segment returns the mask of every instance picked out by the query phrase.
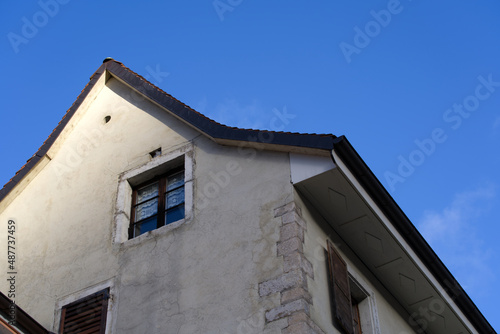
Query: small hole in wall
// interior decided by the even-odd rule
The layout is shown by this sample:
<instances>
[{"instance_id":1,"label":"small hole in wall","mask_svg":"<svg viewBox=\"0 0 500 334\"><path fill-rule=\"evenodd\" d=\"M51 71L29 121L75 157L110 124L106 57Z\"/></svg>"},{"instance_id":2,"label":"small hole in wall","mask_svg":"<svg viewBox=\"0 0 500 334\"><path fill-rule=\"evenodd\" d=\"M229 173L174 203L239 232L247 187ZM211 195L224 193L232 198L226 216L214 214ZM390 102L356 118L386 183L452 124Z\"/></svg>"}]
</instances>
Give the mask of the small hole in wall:
<instances>
[{"instance_id":1,"label":"small hole in wall","mask_svg":"<svg viewBox=\"0 0 500 334\"><path fill-rule=\"evenodd\" d=\"M110 121L111 117L112 116L107 115L109 116L105 116L104 120L106 124L107 123Z\"/></svg>"},{"instance_id":2,"label":"small hole in wall","mask_svg":"<svg viewBox=\"0 0 500 334\"><path fill-rule=\"evenodd\" d=\"M154 158L158 156L161 156L161 147L149 153L152 158Z\"/></svg>"}]
</instances>

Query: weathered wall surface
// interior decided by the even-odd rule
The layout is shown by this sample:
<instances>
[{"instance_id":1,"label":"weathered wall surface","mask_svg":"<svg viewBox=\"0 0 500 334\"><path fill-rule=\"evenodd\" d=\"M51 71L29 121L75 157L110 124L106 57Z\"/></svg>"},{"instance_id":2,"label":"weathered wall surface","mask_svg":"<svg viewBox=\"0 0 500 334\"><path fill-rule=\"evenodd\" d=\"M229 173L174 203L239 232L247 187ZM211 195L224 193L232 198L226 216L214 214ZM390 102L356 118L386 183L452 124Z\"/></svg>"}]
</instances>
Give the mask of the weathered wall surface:
<instances>
[{"instance_id":1,"label":"weathered wall surface","mask_svg":"<svg viewBox=\"0 0 500 334\"><path fill-rule=\"evenodd\" d=\"M62 303L95 288L111 285L112 298L107 332L120 333L278 333L293 321L308 323L318 332L337 333L332 324L324 252L327 237L340 246L342 241L293 188L290 181L290 161L288 153L266 152L248 148L226 147L216 144L155 105L141 98L115 79L111 80L85 103L48 154L50 161L0 215L2 224L14 218L17 228L17 261L16 302L48 329L57 331ZM119 178L123 173L145 165L153 159L148 153L161 147L163 155L191 144L194 191L192 218L175 228L164 227L131 240L121 241L115 237L117 226L115 211ZM307 302L311 301L310 320L284 316L269 324L265 324L266 312L276 308L288 298L288 292L259 294L259 283L286 276L289 270L284 265L284 250L279 250L277 245L284 244L284 231L289 231L274 210L294 201L301 207L301 217L308 225L303 235L300 229L298 250L312 264L313 274L304 268L308 291L300 290ZM345 245L338 248L355 277L374 294L381 333L414 333L404 319L404 313L392 306L397 304L352 252ZM7 228L0 230L0 240L7 240ZM1 280L0 290L8 291L7 281ZM6 261L2 261L1 268L7 273ZM106 124L105 116L112 116Z\"/></svg>"},{"instance_id":2,"label":"weathered wall surface","mask_svg":"<svg viewBox=\"0 0 500 334\"><path fill-rule=\"evenodd\" d=\"M57 144L50 162L0 216L2 224L12 218L17 223L18 273L16 302L45 327L55 331L59 316L55 306L63 299L104 282L112 282L112 313L108 323L116 333L153 333L160 332L175 333L235 333L239 328L247 333L262 333L264 328L263 315L266 307L257 290L257 283L275 275L282 266L282 259L276 257L276 243L280 232L274 225L273 209L292 199L288 154L253 151L218 146L151 103L143 100L112 78L78 119L78 124L66 134L64 142ZM166 153L190 142L194 144L194 218L171 231L157 230L136 240L117 243L113 242L114 216L119 174L151 161L149 153L159 147ZM1 229L0 238L6 241L6 229ZM6 290L7 282L1 281L0 290ZM106 124L103 118L111 115L111 120ZM226 178L228 167L233 174Z\"/></svg>"}]
</instances>

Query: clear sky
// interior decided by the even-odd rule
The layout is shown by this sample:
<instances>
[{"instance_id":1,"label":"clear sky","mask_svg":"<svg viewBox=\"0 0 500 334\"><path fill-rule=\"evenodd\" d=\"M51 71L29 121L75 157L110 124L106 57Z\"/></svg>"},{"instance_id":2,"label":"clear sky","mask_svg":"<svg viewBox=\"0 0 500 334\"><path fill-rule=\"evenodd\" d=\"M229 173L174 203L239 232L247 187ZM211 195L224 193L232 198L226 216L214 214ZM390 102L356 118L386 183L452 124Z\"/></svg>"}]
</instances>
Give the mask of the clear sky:
<instances>
[{"instance_id":1,"label":"clear sky","mask_svg":"<svg viewBox=\"0 0 500 334\"><path fill-rule=\"evenodd\" d=\"M1 102L0 183L5 184L36 151L61 119L105 57L113 57L178 99L219 122L234 126L288 131L345 135L368 165L449 268L496 330L500 330L498 303L500 299L499 279L500 159L500 4L496 0L468 1L379 0L375 1L271 1L249 0L161 1L106 1L43 0L38 1L1 1L0 6ZM276 113L288 113L284 127L272 122Z\"/></svg>"}]
</instances>

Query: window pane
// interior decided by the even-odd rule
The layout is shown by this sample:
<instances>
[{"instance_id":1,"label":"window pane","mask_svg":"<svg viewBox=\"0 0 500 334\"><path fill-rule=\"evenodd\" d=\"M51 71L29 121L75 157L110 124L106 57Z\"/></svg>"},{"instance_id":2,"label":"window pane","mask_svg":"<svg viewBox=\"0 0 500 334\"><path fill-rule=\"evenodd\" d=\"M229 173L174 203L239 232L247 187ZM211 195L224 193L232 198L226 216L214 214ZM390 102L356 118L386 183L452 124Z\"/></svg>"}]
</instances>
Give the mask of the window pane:
<instances>
[{"instance_id":1,"label":"window pane","mask_svg":"<svg viewBox=\"0 0 500 334\"><path fill-rule=\"evenodd\" d=\"M144 203L137 206L136 205L135 212L135 222L139 221L143 219L151 216L156 214L157 213L158 205L158 198L154 198L154 199L148 201Z\"/></svg>"},{"instance_id":2,"label":"window pane","mask_svg":"<svg viewBox=\"0 0 500 334\"><path fill-rule=\"evenodd\" d=\"M184 183L184 171L183 171L181 172L180 172L168 177L167 187L167 191L178 187L183 185Z\"/></svg>"},{"instance_id":3,"label":"window pane","mask_svg":"<svg viewBox=\"0 0 500 334\"><path fill-rule=\"evenodd\" d=\"M141 223L135 225L134 232L134 236L137 236L142 234L156 229L157 227L157 217L155 216L148 219Z\"/></svg>"},{"instance_id":4,"label":"window pane","mask_svg":"<svg viewBox=\"0 0 500 334\"><path fill-rule=\"evenodd\" d=\"M166 196L166 209L169 209L180 204L184 202L184 187L177 189L167 193Z\"/></svg>"},{"instance_id":5,"label":"window pane","mask_svg":"<svg viewBox=\"0 0 500 334\"><path fill-rule=\"evenodd\" d=\"M183 204L169 210L167 210L165 220L166 218L166 224L169 224L182 219L184 218L184 204Z\"/></svg>"},{"instance_id":6,"label":"window pane","mask_svg":"<svg viewBox=\"0 0 500 334\"><path fill-rule=\"evenodd\" d=\"M136 203L140 203L156 196L158 196L158 181L154 183L146 186L137 190L137 196Z\"/></svg>"}]
</instances>

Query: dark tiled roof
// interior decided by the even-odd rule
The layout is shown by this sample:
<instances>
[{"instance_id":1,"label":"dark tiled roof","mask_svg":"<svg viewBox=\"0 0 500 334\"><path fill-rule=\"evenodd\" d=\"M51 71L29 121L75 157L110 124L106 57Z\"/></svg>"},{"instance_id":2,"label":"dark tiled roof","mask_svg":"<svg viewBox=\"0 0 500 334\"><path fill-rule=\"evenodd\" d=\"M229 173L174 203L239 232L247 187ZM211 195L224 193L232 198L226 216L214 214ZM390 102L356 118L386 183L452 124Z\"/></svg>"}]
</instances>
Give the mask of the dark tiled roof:
<instances>
[{"instance_id":1,"label":"dark tiled roof","mask_svg":"<svg viewBox=\"0 0 500 334\"><path fill-rule=\"evenodd\" d=\"M333 141L337 137L330 134L307 134L236 128L221 124L203 115L159 88L125 66L120 62L108 58L91 77L89 82L63 117L57 126L38 150L4 187L0 191L0 202L4 199L7 195L28 173L46 153L79 107L100 77L107 71L137 90L153 101L166 108L183 121L216 140L242 141L260 143L272 145L292 146L327 150L331 150Z\"/></svg>"},{"instance_id":2,"label":"dark tiled roof","mask_svg":"<svg viewBox=\"0 0 500 334\"><path fill-rule=\"evenodd\" d=\"M330 150L335 136L330 134L305 134L262 130L246 129L231 127L221 124L203 115L187 105L183 103L149 82L141 76L127 68L122 63L112 60L108 60L105 64L108 71L113 75L118 77L130 86L135 88L150 99L167 109L179 118L206 134L211 138L224 140L249 141L249 138L256 138L254 141L269 144L292 146ZM269 138L262 135L263 133L272 134L272 140L263 141L262 138Z\"/></svg>"}]
</instances>

